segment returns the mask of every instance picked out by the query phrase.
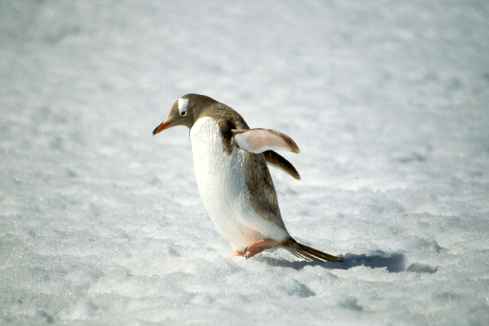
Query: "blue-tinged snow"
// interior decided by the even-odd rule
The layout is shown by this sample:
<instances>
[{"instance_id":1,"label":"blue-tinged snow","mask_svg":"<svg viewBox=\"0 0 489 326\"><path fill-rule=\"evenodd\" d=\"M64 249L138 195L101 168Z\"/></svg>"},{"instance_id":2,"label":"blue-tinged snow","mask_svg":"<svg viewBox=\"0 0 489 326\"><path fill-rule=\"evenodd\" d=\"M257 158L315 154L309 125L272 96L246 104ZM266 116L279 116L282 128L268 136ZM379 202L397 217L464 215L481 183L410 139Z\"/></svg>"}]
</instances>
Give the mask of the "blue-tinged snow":
<instances>
[{"instance_id":1,"label":"blue-tinged snow","mask_svg":"<svg viewBox=\"0 0 489 326\"><path fill-rule=\"evenodd\" d=\"M488 325L489 319L489 4L485 1L264 1L260 2L198 1L0 1L0 325L217 325ZM153 138L150 131L165 118L174 99L188 92L207 94L239 110L252 127L274 128L292 136L302 149L299 155L286 155L300 171L303 180L297 182L279 170L272 170L284 219L291 233L299 239L329 253L347 255L344 264L312 264L300 262L286 252L276 251L247 260L231 257L229 246L219 237L202 206L194 179L188 130L176 127Z\"/></svg>"}]
</instances>

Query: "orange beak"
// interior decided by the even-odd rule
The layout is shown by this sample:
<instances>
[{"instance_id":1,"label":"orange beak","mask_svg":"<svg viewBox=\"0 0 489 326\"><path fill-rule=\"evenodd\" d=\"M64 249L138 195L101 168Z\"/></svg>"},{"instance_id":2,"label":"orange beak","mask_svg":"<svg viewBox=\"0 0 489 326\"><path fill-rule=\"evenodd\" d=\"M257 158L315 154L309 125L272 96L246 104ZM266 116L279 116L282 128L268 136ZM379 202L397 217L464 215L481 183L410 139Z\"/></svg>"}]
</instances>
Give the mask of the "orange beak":
<instances>
[{"instance_id":1,"label":"orange beak","mask_svg":"<svg viewBox=\"0 0 489 326\"><path fill-rule=\"evenodd\" d=\"M163 131L164 130L169 128L173 126L173 122L175 121L168 120L161 123L152 131L153 135L155 135Z\"/></svg>"}]
</instances>

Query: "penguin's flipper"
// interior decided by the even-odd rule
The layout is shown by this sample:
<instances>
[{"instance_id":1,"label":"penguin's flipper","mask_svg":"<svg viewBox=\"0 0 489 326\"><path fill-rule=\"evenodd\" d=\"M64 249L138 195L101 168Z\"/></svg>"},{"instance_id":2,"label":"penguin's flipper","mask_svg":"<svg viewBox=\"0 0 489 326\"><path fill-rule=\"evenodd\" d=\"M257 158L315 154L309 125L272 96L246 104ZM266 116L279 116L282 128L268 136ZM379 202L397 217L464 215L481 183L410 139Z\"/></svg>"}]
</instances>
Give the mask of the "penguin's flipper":
<instances>
[{"instance_id":1,"label":"penguin's flipper","mask_svg":"<svg viewBox=\"0 0 489 326\"><path fill-rule=\"evenodd\" d=\"M280 132L269 129L256 128L254 129L233 129L232 131L236 144L242 149L252 153L262 153L268 150L286 150L295 153L299 153L299 148L292 138Z\"/></svg>"},{"instance_id":2,"label":"penguin's flipper","mask_svg":"<svg viewBox=\"0 0 489 326\"><path fill-rule=\"evenodd\" d=\"M301 178L298 172L294 166L287 160L283 157L274 151L269 150L264 152L263 153L264 157L267 162L276 167L282 170L288 174L292 177L298 180Z\"/></svg>"}]
</instances>

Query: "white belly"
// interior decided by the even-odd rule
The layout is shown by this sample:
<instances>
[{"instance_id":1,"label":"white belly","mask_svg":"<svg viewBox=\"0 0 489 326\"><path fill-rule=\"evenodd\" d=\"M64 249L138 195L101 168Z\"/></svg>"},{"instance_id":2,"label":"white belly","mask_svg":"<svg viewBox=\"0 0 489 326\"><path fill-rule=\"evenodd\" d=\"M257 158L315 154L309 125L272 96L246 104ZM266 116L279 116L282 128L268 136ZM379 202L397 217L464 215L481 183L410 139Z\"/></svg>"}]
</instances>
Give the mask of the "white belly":
<instances>
[{"instance_id":1,"label":"white belly","mask_svg":"<svg viewBox=\"0 0 489 326\"><path fill-rule=\"evenodd\" d=\"M288 235L284 229L263 219L257 214L249 203L250 197L246 185L245 174L243 170L243 161L245 153L236 147L230 155L224 151L222 137L218 126L214 119L204 117L197 120L190 131L195 173L200 194L208 214L216 226L221 235L230 243L235 250L241 250L258 240L265 238L279 240L284 240Z\"/></svg>"}]
</instances>

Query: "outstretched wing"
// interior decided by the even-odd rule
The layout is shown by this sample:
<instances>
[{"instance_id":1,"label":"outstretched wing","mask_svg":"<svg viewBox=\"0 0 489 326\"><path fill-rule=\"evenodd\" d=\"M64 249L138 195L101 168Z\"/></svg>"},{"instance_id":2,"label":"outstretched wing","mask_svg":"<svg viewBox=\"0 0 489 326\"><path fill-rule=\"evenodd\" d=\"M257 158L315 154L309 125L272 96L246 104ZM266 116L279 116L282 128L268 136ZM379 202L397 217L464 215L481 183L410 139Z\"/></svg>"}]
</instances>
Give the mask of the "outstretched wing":
<instances>
[{"instance_id":1,"label":"outstretched wing","mask_svg":"<svg viewBox=\"0 0 489 326\"><path fill-rule=\"evenodd\" d=\"M235 142L240 148L252 153L262 153L271 150L283 150L290 151L294 153L299 153L299 148L292 138L280 132L269 129L256 128L254 129L233 129L232 132L234 136Z\"/></svg>"},{"instance_id":2,"label":"outstretched wing","mask_svg":"<svg viewBox=\"0 0 489 326\"><path fill-rule=\"evenodd\" d=\"M278 168L282 170L288 174L292 177L298 180L300 180L300 176L298 172L295 168L290 162L280 155L273 151L270 150L263 152L264 157L267 162Z\"/></svg>"}]
</instances>

